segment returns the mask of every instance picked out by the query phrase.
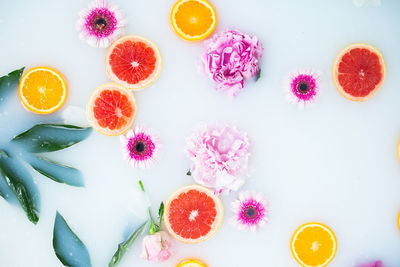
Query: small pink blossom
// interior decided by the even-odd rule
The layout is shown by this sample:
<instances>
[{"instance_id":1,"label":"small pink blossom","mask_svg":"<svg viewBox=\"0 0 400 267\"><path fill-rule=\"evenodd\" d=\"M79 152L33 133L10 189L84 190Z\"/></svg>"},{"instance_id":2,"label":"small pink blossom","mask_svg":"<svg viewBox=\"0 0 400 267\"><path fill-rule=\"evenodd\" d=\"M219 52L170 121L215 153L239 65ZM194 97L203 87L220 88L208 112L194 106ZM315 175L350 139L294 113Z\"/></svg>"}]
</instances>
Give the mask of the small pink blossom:
<instances>
[{"instance_id":1,"label":"small pink blossom","mask_svg":"<svg viewBox=\"0 0 400 267\"><path fill-rule=\"evenodd\" d=\"M205 42L207 48L206 52L202 55L201 59L203 67L207 75L217 83L216 89L219 90L229 91L233 96L237 95L244 85L244 80L249 79L255 76L259 73L259 61L262 56L263 48L261 44L255 36L250 36L234 30L228 30L220 34L216 34L209 40Z\"/></svg>"},{"instance_id":2,"label":"small pink blossom","mask_svg":"<svg viewBox=\"0 0 400 267\"><path fill-rule=\"evenodd\" d=\"M156 262L160 262L164 261L168 259L173 255L173 251L171 249L172 242L167 232L163 231L159 231L151 235L146 236L143 240L143 248L141 257L149 261Z\"/></svg>"},{"instance_id":3,"label":"small pink blossom","mask_svg":"<svg viewBox=\"0 0 400 267\"><path fill-rule=\"evenodd\" d=\"M187 140L186 153L192 162L190 170L195 181L200 184L214 189L218 193L225 191L238 190L244 183L248 175L249 155L250 142L247 133L240 131L234 127L227 125L200 125L195 133Z\"/></svg>"},{"instance_id":4,"label":"small pink blossom","mask_svg":"<svg viewBox=\"0 0 400 267\"><path fill-rule=\"evenodd\" d=\"M231 207L233 212L234 212L234 216L230 223L240 230L247 230L256 231L258 227L265 225L268 221L268 201L263 194L252 191L244 191L239 193L239 198L231 203Z\"/></svg>"},{"instance_id":5,"label":"small pink blossom","mask_svg":"<svg viewBox=\"0 0 400 267\"><path fill-rule=\"evenodd\" d=\"M373 262L367 263L365 264L357 265L357 267L382 267L384 266L382 262L383 261L375 261Z\"/></svg>"}]
</instances>

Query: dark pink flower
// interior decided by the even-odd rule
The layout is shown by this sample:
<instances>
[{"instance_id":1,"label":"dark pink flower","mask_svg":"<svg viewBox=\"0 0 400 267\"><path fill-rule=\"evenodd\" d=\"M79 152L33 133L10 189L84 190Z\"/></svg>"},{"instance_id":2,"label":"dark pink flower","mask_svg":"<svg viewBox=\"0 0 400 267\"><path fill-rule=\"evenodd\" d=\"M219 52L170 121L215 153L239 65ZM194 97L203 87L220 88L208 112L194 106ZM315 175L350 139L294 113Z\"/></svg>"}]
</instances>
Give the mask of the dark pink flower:
<instances>
[{"instance_id":1,"label":"dark pink flower","mask_svg":"<svg viewBox=\"0 0 400 267\"><path fill-rule=\"evenodd\" d=\"M207 50L203 55L201 59L205 71L217 84L217 89L229 91L235 97L244 85L244 80L251 78L257 75L259 71L259 61L262 56L263 50L262 45L255 36L250 36L234 30L230 30L214 35L210 40L206 41Z\"/></svg>"}]
</instances>

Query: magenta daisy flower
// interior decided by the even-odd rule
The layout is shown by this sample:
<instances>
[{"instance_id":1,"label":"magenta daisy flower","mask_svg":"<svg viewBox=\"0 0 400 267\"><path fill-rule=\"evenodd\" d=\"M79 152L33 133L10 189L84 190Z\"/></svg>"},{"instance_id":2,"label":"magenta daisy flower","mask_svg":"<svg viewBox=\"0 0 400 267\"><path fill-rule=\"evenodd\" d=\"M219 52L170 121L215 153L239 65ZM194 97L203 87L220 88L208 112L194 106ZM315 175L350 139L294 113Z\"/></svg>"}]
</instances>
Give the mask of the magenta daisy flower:
<instances>
[{"instance_id":1,"label":"magenta daisy flower","mask_svg":"<svg viewBox=\"0 0 400 267\"><path fill-rule=\"evenodd\" d=\"M120 36L125 25L124 17L122 12L116 5L112 5L103 0L96 0L88 5L88 7L79 12L79 19L77 23L77 29L79 32L80 39L87 41L91 46L98 47L106 47Z\"/></svg>"},{"instance_id":2,"label":"magenta daisy flower","mask_svg":"<svg viewBox=\"0 0 400 267\"><path fill-rule=\"evenodd\" d=\"M239 199L232 202L231 205L232 211L234 212L234 216L231 221L234 226L241 230L245 229L246 230L256 231L258 227L263 225L268 222L268 201L261 193L257 193L253 191L244 191L239 193Z\"/></svg>"},{"instance_id":3,"label":"magenta daisy flower","mask_svg":"<svg viewBox=\"0 0 400 267\"><path fill-rule=\"evenodd\" d=\"M159 138L154 134L146 130L141 126L137 126L134 130L130 130L127 134L121 136L120 139L125 160L126 159L135 168L145 168L149 167L154 164L159 152L160 146Z\"/></svg>"},{"instance_id":4,"label":"magenta daisy flower","mask_svg":"<svg viewBox=\"0 0 400 267\"><path fill-rule=\"evenodd\" d=\"M302 108L314 102L319 92L319 75L315 72L311 70L306 71L301 71L294 73L290 74L288 79L285 85L286 96L289 102L296 104L301 108Z\"/></svg>"}]
</instances>

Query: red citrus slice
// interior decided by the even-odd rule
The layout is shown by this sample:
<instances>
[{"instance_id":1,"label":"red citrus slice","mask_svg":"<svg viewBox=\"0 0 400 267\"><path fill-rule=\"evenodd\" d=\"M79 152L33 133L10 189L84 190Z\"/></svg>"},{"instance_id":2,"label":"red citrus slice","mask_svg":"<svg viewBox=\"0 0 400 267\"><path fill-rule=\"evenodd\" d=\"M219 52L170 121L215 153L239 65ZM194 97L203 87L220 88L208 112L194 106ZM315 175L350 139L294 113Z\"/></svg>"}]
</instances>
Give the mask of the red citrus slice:
<instances>
[{"instance_id":1,"label":"red citrus slice","mask_svg":"<svg viewBox=\"0 0 400 267\"><path fill-rule=\"evenodd\" d=\"M199 185L191 185L179 189L168 198L165 207L164 221L168 232L178 240L185 243L198 243L206 240L216 233L222 220L223 214L223 210L221 202L219 199L211 190Z\"/></svg>"},{"instance_id":2,"label":"red citrus slice","mask_svg":"<svg viewBox=\"0 0 400 267\"><path fill-rule=\"evenodd\" d=\"M336 87L341 94L350 100L355 101L365 101L373 97L382 86L385 78L385 65L383 55L375 48L366 44L352 44L343 49L336 58L333 68L333 78Z\"/></svg>"},{"instance_id":3,"label":"red citrus slice","mask_svg":"<svg viewBox=\"0 0 400 267\"><path fill-rule=\"evenodd\" d=\"M120 135L127 131L132 125L134 121L136 113L136 104L133 96L127 89L115 84L104 84L97 88L90 97L87 107L88 118L95 130L105 135L114 136Z\"/></svg>"},{"instance_id":4,"label":"red citrus slice","mask_svg":"<svg viewBox=\"0 0 400 267\"><path fill-rule=\"evenodd\" d=\"M121 38L116 41L109 47L105 61L107 73L113 81L129 89L140 89L149 85L154 81L155 81L159 74L161 69L161 56L159 51L155 44L145 38L133 35L129 35Z\"/></svg>"}]
</instances>

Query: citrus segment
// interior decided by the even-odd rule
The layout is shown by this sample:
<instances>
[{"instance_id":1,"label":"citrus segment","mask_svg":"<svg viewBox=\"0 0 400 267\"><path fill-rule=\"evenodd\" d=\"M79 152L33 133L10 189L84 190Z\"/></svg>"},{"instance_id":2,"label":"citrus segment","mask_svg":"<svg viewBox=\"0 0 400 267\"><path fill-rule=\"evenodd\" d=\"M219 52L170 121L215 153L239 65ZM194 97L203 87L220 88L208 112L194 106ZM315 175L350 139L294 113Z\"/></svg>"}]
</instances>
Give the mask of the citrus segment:
<instances>
[{"instance_id":1,"label":"citrus segment","mask_svg":"<svg viewBox=\"0 0 400 267\"><path fill-rule=\"evenodd\" d=\"M207 265L201 261L199 260L191 259L187 259L182 261L175 267L207 267Z\"/></svg>"},{"instance_id":2,"label":"citrus segment","mask_svg":"<svg viewBox=\"0 0 400 267\"><path fill-rule=\"evenodd\" d=\"M108 50L106 57L106 70L112 80L117 83L129 89L139 89L149 85L158 77L161 67L161 57L158 48L150 41L142 37L130 35L119 39L112 44Z\"/></svg>"},{"instance_id":3,"label":"citrus segment","mask_svg":"<svg viewBox=\"0 0 400 267\"><path fill-rule=\"evenodd\" d=\"M206 240L212 236L217 231L222 219L223 210L222 209L222 205L219 199L211 190L199 185L192 185L181 188L170 196L166 203L164 220L166 227L170 234L180 241L187 243L198 243Z\"/></svg>"},{"instance_id":4,"label":"citrus segment","mask_svg":"<svg viewBox=\"0 0 400 267\"><path fill-rule=\"evenodd\" d=\"M334 257L336 253L337 247L337 243L335 235L331 229L324 225L319 223L308 223L299 227L294 234L291 241L291 250L294 257L298 263L305 267L322 267L327 266L331 262Z\"/></svg>"},{"instance_id":5,"label":"citrus segment","mask_svg":"<svg viewBox=\"0 0 400 267\"><path fill-rule=\"evenodd\" d=\"M53 69L46 67L37 67L31 69L23 75L19 84L19 94L22 104L29 110L35 113L44 114L52 113L60 108L66 100L67 94L67 86L65 81L61 74Z\"/></svg>"},{"instance_id":6,"label":"citrus segment","mask_svg":"<svg viewBox=\"0 0 400 267\"><path fill-rule=\"evenodd\" d=\"M132 94L121 86L113 84L105 84L96 89L90 98L87 107L88 118L95 130L103 134L113 136L120 135L127 131L132 125L134 121L136 113L136 105L135 100Z\"/></svg>"},{"instance_id":7,"label":"citrus segment","mask_svg":"<svg viewBox=\"0 0 400 267\"><path fill-rule=\"evenodd\" d=\"M216 25L216 13L212 5L208 2L204 0L179 0L173 7L171 13L171 22L174 29L178 35L187 40L195 41L196 40L200 40L206 38L214 29Z\"/></svg>"},{"instance_id":8,"label":"citrus segment","mask_svg":"<svg viewBox=\"0 0 400 267\"><path fill-rule=\"evenodd\" d=\"M377 91L382 87L385 76L385 65L383 57L377 49L369 45L363 44L352 44L341 51L335 61L333 69L333 76L335 85L341 94L347 98L354 101L364 101L369 99L376 94Z\"/></svg>"}]
</instances>

